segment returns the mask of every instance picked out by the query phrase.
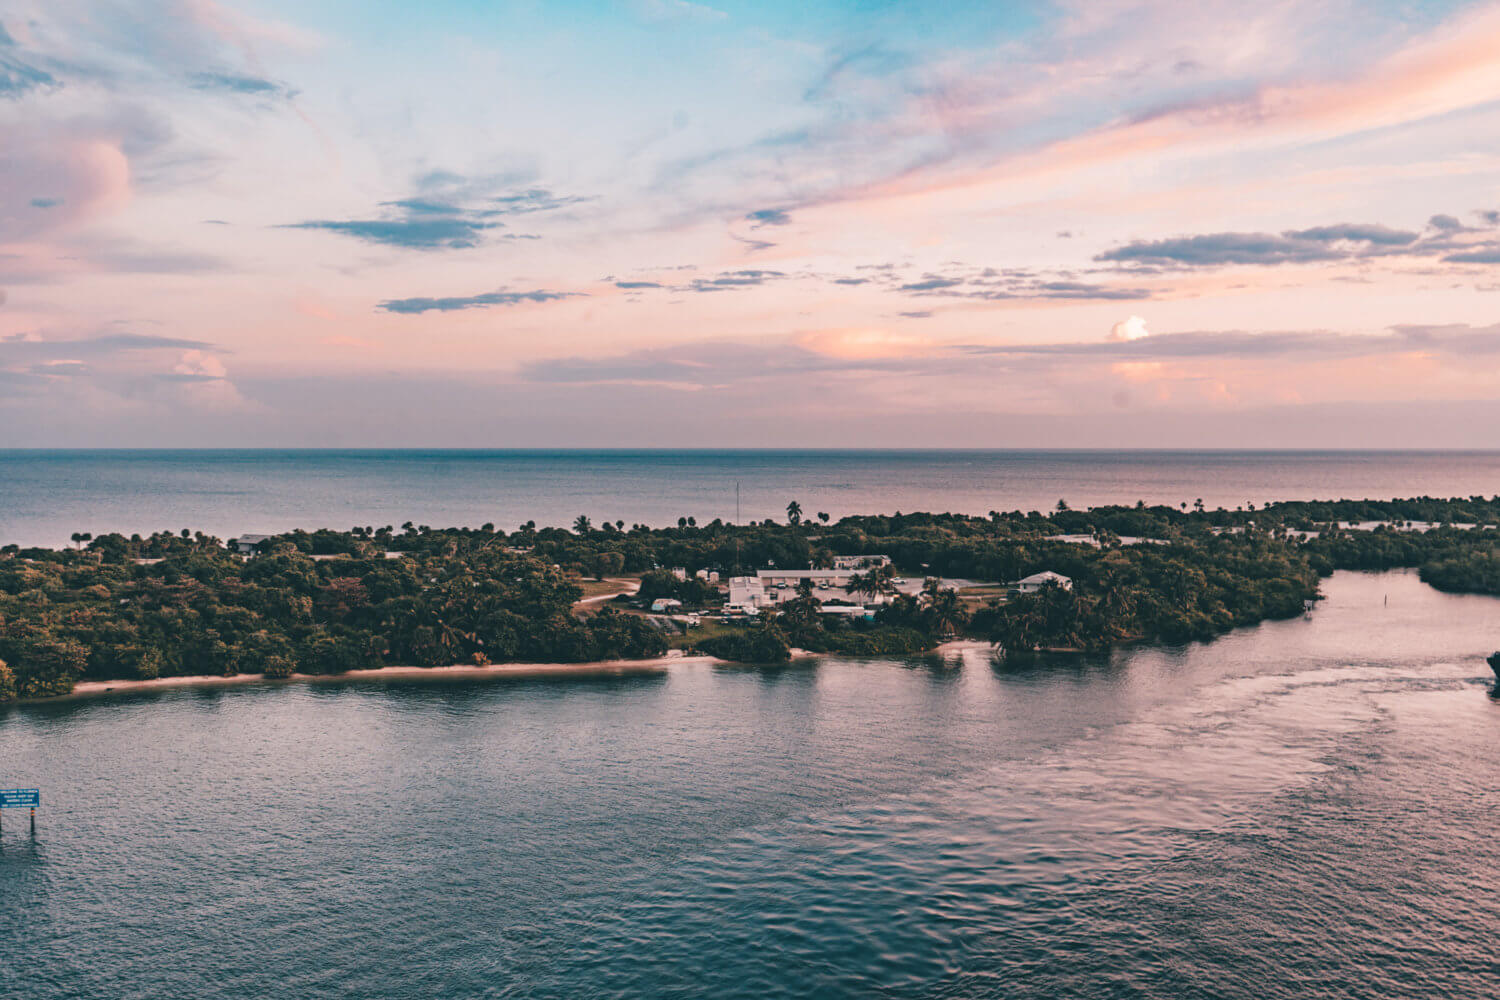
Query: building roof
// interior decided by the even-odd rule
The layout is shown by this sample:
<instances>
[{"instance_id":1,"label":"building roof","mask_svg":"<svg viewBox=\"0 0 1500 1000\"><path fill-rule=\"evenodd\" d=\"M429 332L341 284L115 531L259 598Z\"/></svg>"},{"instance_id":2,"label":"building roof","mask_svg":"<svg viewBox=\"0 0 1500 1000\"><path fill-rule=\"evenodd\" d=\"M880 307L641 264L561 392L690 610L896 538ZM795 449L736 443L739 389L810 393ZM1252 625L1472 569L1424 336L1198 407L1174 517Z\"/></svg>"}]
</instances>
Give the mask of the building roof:
<instances>
[{"instance_id":1,"label":"building roof","mask_svg":"<svg viewBox=\"0 0 1500 1000\"><path fill-rule=\"evenodd\" d=\"M265 534L255 534L247 533L239 536L233 540L237 543L255 545L274 537L273 535Z\"/></svg>"},{"instance_id":2,"label":"building roof","mask_svg":"<svg viewBox=\"0 0 1500 1000\"><path fill-rule=\"evenodd\" d=\"M796 570L770 569L761 569L756 571L759 578L784 578L835 579L847 579L857 574L854 570L821 569L800 569Z\"/></svg>"},{"instance_id":3,"label":"building roof","mask_svg":"<svg viewBox=\"0 0 1500 1000\"><path fill-rule=\"evenodd\" d=\"M1071 583L1070 578L1049 570L1036 573L1017 581L1017 584L1044 584L1049 582L1066 583Z\"/></svg>"}]
</instances>

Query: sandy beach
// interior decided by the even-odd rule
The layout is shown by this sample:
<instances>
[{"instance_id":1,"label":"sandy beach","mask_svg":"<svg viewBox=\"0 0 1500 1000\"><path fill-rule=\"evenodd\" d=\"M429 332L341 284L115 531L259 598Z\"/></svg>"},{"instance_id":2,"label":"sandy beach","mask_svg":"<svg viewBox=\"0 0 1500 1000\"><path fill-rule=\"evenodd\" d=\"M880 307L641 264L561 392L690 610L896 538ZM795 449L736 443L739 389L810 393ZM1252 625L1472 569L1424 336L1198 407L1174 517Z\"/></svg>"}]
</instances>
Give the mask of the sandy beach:
<instances>
[{"instance_id":1,"label":"sandy beach","mask_svg":"<svg viewBox=\"0 0 1500 1000\"><path fill-rule=\"evenodd\" d=\"M695 665L734 665L727 661L707 655L670 655L653 659L600 661L581 663L517 663L480 666L456 665L438 667L392 666L327 675L297 673L287 678L268 678L258 674L174 676L145 680L79 681L69 695L38 699L25 699L22 703L41 703L143 691L192 687L200 688L301 683L338 683L368 681L419 680L518 680L552 678L577 678L666 674L671 668ZM988 644L971 640L954 640L936 647L928 653L954 652L967 648L982 648ZM798 659L822 655L794 648L793 657Z\"/></svg>"},{"instance_id":2,"label":"sandy beach","mask_svg":"<svg viewBox=\"0 0 1500 1000\"><path fill-rule=\"evenodd\" d=\"M516 680L545 678L598 677L665 674L672 666L723 663L714 657L678 655L651 659L602 661L582 663L517 663L480 666L458 665L437 667L393 666L328 675L294 674L287 678L268 678L258 674L177 676L143 680L79 681L68 696L29 700L36 703L130 692L189 687L214 687L303 683L332 683L403 680Z\"/></svg>"}]
</instances>

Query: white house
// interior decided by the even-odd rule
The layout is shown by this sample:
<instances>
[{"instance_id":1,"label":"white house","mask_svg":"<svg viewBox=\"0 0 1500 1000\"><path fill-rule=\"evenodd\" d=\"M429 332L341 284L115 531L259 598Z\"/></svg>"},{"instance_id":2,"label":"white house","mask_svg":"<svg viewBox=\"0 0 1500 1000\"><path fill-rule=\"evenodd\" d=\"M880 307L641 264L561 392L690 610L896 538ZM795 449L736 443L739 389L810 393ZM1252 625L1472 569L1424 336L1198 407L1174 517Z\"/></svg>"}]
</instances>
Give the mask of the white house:
<instances>
[{"instance_id":1,"label":"white house","mask_svg":"<svg viewBox=\"0 0 1500 1000\"><path fill-rule=\"evenodd\" d=\"M1054 584L1065 590L1072 590L1072 579L1052 571L1043 571L1018 580L1010 585L1011 590L1020 594L1030 594L1035 593L1050 584Z\"/></svg>"},{"instance_id":2,"label":"white house","mask_svg":"<svg viewBox=\"0 0 1500 1000\"><path fill-rule=\"evenodd\" d=\"M257 552L261 544L274 536L263 534L243 534L229 542L229 547L234 551L242 555L252 555Z\"/></svg>"}]
</instances>

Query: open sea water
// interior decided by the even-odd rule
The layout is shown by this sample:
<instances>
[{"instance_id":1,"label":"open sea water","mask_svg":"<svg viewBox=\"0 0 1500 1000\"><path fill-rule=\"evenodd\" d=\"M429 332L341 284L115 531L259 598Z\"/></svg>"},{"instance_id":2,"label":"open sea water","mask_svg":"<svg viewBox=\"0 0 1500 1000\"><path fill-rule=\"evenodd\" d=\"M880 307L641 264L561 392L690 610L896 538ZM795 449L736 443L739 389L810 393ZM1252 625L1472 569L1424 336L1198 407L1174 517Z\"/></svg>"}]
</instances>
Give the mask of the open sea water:
<instances>
[{"instance_id":1,"label":"open sea water","mask_svg":"<svg viewBox=\"0 0 1500 1000\"><path fill-rule=\"evenodd\" d=\"M37 831L12 811L0 840L0 996L17 998L351 1000L507 997L922 997L1491 1000L1500 984L1500 783L1494 779L1500 720L1481 656L1500 643L1500 601L1435 593L1409 573L1337 574L1312 617L1246 628L1212 643L1002 665L981 648L901 659L812 658L772 669L681 664L662 676L562 681L276 684L138 693L16 707L0 713L0 779L44 789Z\"/></svg>"},{"instance_id":2,"label":"open sea water","mask_svg":"<svg viewBox=\"0 0 1500 1000\"><path fill-rule=\"evenodd\" d=\"M667 526L686 516L709 520L783 518L787 502L798 499L807 515L947 511L984 515L991 510L1051 510L1061 498L1076 508L1111 503L1183 504L1202 498L1211 508L1286 499L1386 498L1423 494L1442 497L1500 493L1500 452L904 451L551 451L364 450L82 451L0 450L0 544L67 545L70 534L195 529L222 537L305 528L399 525L408 520L437 527L495 525L510 530L531 519L542 525L570 525L580 513L592 519Z\"/></svg>"}]
</instances>

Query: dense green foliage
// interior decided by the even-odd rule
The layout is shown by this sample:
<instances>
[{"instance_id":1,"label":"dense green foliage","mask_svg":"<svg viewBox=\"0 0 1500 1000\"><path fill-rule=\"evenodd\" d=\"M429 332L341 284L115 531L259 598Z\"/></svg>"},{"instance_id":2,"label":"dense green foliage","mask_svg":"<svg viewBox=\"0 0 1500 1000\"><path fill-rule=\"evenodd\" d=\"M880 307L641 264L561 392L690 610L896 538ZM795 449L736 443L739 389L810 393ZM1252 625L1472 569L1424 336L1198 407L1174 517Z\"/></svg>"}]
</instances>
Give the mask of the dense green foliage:
<instances>
[{"instance_id":1,"label":"dense green foliage","mask_svg":"<svg viewBox=\"0 0 1500 1000\"><path fill-rule=\"evenodd\" d=\"M702 579L694 577L679 579L668 570L652 570L642 575L637 596L644 603L648 605L658 599L667 598L681 600L685 606L698 607L715 601L719 595L717 587Z\"/></svg>"},{"instance_id":2,"label":"dense green foliage","mask_svg":"<svg viewBox=\"0 0 1500 1000\"><path fill-rule=\"evenodd\" d=\"M1420 567L1424 579L1442 589L1500 594L1500 530L1500 497L1282 503L1212 511L1195 504L1017 511L979 516L919 513L812 519L790 504L791 523L699 524L687 516L661 530L579 517L571 529L524 525L515 531L417 526L287 533L270 540L249 561L227 552L216 539L186 531L141 537L76 535L77 550L0 548L0 662L0 699L66 693L77 678L118 679L197 674L335 672L390 663L432 665L462 662L580 661L660 655L666 646L660 633L640 617L608 609L588 617L575 612L577 576L641 575L641 598L675 597L692 607L716 600L714 588L690 575L700 569L718 570L723 578L765 567L829 566L836 555L887 553L903 576L1009 581L1048 569L1072 578L1072 590L1053 589L979 607L942 588L889 601L871 623L821 613L811 592L783 606L775 621L704 641L698 648L736 659L779 660L789 647L854 654L910 653L957 634L992 639L1008 649L1102 647L1122 641L1205 639L1235 626L1299 613L1316 596L1317 578L1334 570ZM889 571L864 574L870 593L890 593ZM1351 531L1339 522L1389 522ZM1090 537L1095 545L1060 540L1061 535ZM680 581L664 567L682 567L690 577ZM1121 545L1123 537L1150 539L1148 544Z\"/></svg>"},{"instance_id":3,"label":"dense green foliage","mask_svg":"<svg viewBox=\"0 0 1500 1000\"><path fill-rule=\"evenodd\" d=\"M77 678L112 679L204 674L262 673L281 677L295 671L327 674L388 664L440 665L467 662L551 661L574 662L659 655L666 650L661 634L641 619L610 610L582 620L570 612L580 590L558 569L489 540L454 535L442 547L391 560L369 542L353 545L346 556L314 561L290 541L248 561L227 553L212 538L168 543L159 538L121 546L119 536L108 536L84 551L30 552L0 557L0 658L10 662L18 697L65 694ZM135 552L164 552L160 562L138 563Z\"/></svg>"},{"instance_id":4,"label":"dense green foliage","mask_svg":"<svg viewBox=\"0 0 1500 1000\"><path fill-rule=\"evenodd\" d=\"M1207 538L1197 545L1146 546L1108 550L1076 570L1071 591L1054 585L981 610L973 625L1009 651L1045 648L1103 648L1122 641L1208 639L1233 627L1301 614L1306 602L1316 598L1318 575L1304 556L1288 543L1257 533Z\"/></svg>"},{"instance_id":5,"label":"dense green foliage","mask_svg":"<svg viewBox=\"0 0 1500 1000\"><path fill-rule=\"evenodd\" d=\"M1476 593L1500 596L1500 547L1452 550L1423 563L1421 567L1421 579L1438 589L1451 592Z\"/></svg>"},{"instance_id":6,"label":"dense green foliage","mask_svg":"<svg viewBox=\"0 0 1500 1000\"><path fill-rule=\"evenodd\" d=\"M751 663L769 663L787 660L790 656L790 648L786 636L772 625L766 625L739 633L726 634L703 640L697 646L698 651L713 656L728 660Z\"/></svg>"}]
</instances>

